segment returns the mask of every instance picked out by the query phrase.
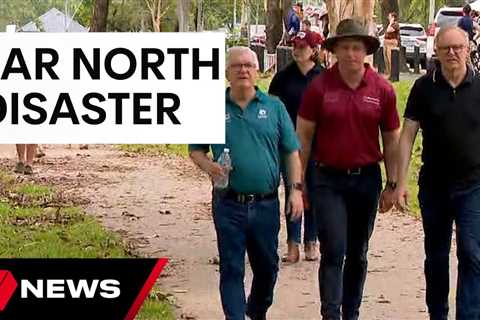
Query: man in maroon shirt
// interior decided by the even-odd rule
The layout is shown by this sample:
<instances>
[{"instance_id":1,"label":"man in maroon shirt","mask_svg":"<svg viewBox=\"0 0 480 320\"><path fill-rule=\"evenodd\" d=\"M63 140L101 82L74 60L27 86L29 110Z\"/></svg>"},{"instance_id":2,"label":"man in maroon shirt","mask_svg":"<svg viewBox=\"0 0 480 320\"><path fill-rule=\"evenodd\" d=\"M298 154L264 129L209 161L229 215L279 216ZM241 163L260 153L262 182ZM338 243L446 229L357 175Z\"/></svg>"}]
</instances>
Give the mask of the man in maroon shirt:
<instances>
[{"instance_id":1,"label":"man in maroon shirt","mask_svg":"<svg viewBox=\"0 0 480 320\"><path fill-rule=\"evenodd\" d=\"M375 52L379 46L378 40L370 36L357 20L347 19L338 24L336 36L326 40L325 47L336 55L338 62L311 82L304 95L297 119L297 130L302 146L302 162L305 166L312 150L316 162L315 213L318 220L321 249L321 262L319 272L319 280L321 303L321 312L323 319L334 320L340 319L357 320L366 277L368 241L372 233L378 205L380 200L380 211L389 210L393 204L396 183L395 152L399 137L399 119L396 107L396 97L392 86L364 62L366 56ZM382 180L379 163L385 161L387 184L382 193ZM384 157L381 151L379 141L379 131L383 142ZM310 147L315 133L315 145Z\"/></svg>"}]
</instances>

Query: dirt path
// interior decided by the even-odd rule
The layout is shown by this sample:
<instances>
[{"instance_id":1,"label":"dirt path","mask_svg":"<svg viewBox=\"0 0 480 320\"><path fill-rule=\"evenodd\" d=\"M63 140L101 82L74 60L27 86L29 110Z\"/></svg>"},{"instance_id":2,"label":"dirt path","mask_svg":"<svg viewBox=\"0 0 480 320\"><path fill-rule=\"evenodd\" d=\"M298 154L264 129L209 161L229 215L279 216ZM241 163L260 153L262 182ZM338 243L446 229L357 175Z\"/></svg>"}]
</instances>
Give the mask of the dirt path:
<instances>
[{"instance_id":1,"label":"dirt path","mask_svg":"<svg viewBox=\"0 0 480 320\"><path fill-rule=\"evenodd\" d=\"M33 179L56 184L63 190L83 199L88 212L98 217L106 227L118 232L144 254L157 257L170 257L170 264L162 275L160 282L165 291L173 294L177 304L179 317L194 319L222 319L218 290L218 266L210 262L216 255L215 235L210 215L210 188L207 178L188 161L172 157L146 157L126 154L108 146L94 146L87 150L78 151L78 145L69 150L64 146L47 146L47 158L42 158L35 167L38 172ZM369 271L362 308L362 319L375 320L411 320L426 319L424 296L422 231L420 222L407 216L389 215L379 215L370 248ZM318 319L318 304L317 263L303 261L293 266L281 266L274 304L269 313L269 319ZM0 156L13 155L13 147L0 146ZM285 251L285 227L280 236L281 252ZM2 166L13 168L13 159L2 159ZM246 283L250 282L251 276L248 272ZM455 275L452 271L452 284Z\"/></svg>"}]
</instances>

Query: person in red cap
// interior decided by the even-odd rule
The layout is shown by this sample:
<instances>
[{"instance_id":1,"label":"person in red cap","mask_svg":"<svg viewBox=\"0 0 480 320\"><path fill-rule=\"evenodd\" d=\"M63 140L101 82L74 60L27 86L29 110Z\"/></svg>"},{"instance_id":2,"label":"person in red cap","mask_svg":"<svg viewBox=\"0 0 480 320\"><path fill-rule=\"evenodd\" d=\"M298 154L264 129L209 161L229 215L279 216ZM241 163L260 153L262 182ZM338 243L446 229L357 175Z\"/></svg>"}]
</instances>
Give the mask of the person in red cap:
<instances>
[{"instance_id":1,"label":"person in red cap","mask_svg":"<svg viewBox=\"0 0 480 320\"><path fill-rule=\"evenodd\" d=\"M269 88L269 94L279 97L286 107L292 121L295 126L298 111L303 94L307 86L314 77L321 73L322 69L317 63L321 36L313 32L308 31L304 32L299 32L296 36L292 38L293 46L293 62L288 65L282 70L275 74ZM300 257L299 245L301 244L301 218L295 222L288 215L286 219L287 229L287 243L288 249L287 254L283 256L282 261L288 263L295 263L299 261ZM312 211L308 209L304 211L304 241L305 259L308 261L318 260L317 233L315 220ZM313 187L312 176L313 163L310 163L306 176L306 186L309 191ZM287 174L282 165L282 172L283 180L286 181ZM285 188L285 200L289 197L289 188Z\"/></svg>"}]
</instances>

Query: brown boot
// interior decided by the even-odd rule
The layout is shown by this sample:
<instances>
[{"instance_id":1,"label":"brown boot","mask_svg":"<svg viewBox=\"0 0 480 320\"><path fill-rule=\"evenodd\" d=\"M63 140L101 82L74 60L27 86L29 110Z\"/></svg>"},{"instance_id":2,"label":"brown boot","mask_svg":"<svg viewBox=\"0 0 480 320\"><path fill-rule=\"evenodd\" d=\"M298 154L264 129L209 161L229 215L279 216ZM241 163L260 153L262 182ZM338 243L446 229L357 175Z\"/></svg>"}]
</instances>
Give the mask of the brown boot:
<instances>
[{"instance_id":1,"label":"brown boot","mask_svg":"<svg viewBox=\"0 0 480 320\"><path fill-rule=\"evenodd\" d=\"M306 243L304 247L305 253L305 260L310 261L314 261L318 260L318 256L319 256L318 252L319 250L317 245L315 241L310 241Z\"/></svg>"},{"instance_id":2,"label":"brown boot","mask_svg":"<svg viewBox=\"0 0 480 320\"><path fill-rule=\"evenodd\" d=\"M289 241L287 243L288 249L287 254L282 257L282 262L289 264L297 263L298 262L300 257L299 244Z\"/></svg>"}]
</instances>

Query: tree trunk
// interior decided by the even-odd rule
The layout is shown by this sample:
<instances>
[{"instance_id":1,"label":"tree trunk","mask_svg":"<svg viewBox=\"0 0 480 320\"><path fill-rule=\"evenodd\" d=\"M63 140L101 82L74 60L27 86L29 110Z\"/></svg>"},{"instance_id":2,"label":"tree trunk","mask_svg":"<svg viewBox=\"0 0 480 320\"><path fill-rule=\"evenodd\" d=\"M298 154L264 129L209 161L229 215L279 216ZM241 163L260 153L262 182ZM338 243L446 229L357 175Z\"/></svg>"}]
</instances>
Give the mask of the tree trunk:
<instances>
[{"instance_id":1,"label":"tree trunk","mask_svg":"<svg viewBox=\"0 0 480 320\"><path fill-rule=\"evenodd\" d=\"M282 16L282 11L279 5L279 0L267 0L267 8L266 39L266 48L268 53L272 54L276 52L276 48L279 42L281 41L283 33Z\"/></svg>"},{"instance_id":2,"label":"tree trunk","mask_svg":"<svg viewBox=\"0 0 480 320\"><path fill-rule=\"evenodd\" d=\"M109 5L109 0L95 0L93 11L92 20L90 28L90 32L106 32L107 26L108 9Z\"/></svg>"},{"instance_id":3,"label":"tree trunk","mask_svg":"<svg viewBox=\"0 0 480 320\"><path fill-rule=\"evenodd\" d=\"M145 0L145 2L150 12L153 30L155 32L160 32L161 30L161 22L162 18L165 14L165 12L162 12L162 0Z\"/></svg>"},{"instance_id":4,"label":"tree trunk","mask_svg":"<svg viewBox=\"0 0 480 320\"><path fill-rule=\"evenodd\" d=\"M281 2L281 7L283 26L286 31L288 20L287 22L288 14L289 11L292 7L292 0L280 0ZM282 30L283 32L283 29Z\"/></svg>"},{"instance_id":5,"label":"tree trunk","mask_svg":"<svg viewBox=\"0 0 480 320\"><path fill-rule=\"evenodd\" d=\"M181 32L187 32L189 29L189 22L190 4L190 0L177 0L177 10L176 10L178 22L178 31Z\"/></svg>"},{"instance_id":6,"label":"tree trunk","mask_svg":"<svg viewBox=\"0 0 480 320\"><path fill-rule=\"evenodd\" d=\"M361 21L367 27L372 21L374 10L375 4L375 0L326 0L326 2L329 18L329 29L332 34L336 34L336 29L339 22L347 18L355 17Z\"/></svg>"},{"instance_id":7,"label":"tree trunk","mask_svg":"<svg viewBox=\"0 0 480 320\"><path fill-rule=\"evenodd\" d=\"M250 7L248 1L249 0L241 0L241 15L240 24L241 36L244 37L249 37L249 25Z\"/></svg>"},{"instance_id":8,"label":"tree trunk","mask_svg":"<svg viewBox=\"0 0 480 320\"><path fill-rule=\"evenodd\" d=\"M329 29L331 34L335 34L339 22L345 19L353 16L354 6L354 0L327 0L326 2L329 18ZM359 0L362 1L364 0Z\"/></svg>"},{"instance_id":9,"label":"tree trunk","mask_svg":"<svg viewBox=\"0 0 480 320\"><path fill-rule=\"evenodd\" d=\"M353 15L354 16L359 17L362 22L364 26L369 26L372 22L374 11L375 4L375 0L356 0L354 4Z\"/></svg>"},{"instance_id":10,"label":"tree trunk","mask_svg":"<svg viewBox=\"0 0 480 320\"><path fill-rule=\"evenodd\" d=\"M396 12L399 16L400 14L399 9L398 0L381 0L380 6L381 4L382 19L382 23L385 29L388 24L388 14L391 12Z\"/></svg>"},{"instance_id":11,"label":"tree trunk","mask_svg":"<svg viewBox=\"0 0 480 320\"><path fill-rule=\"evenodd\" d=\"M203 31L203 23L204 19L203 10L203 0L197 0L196 21L196 31L199 32Z\"/></svg>"}]
</instances>

